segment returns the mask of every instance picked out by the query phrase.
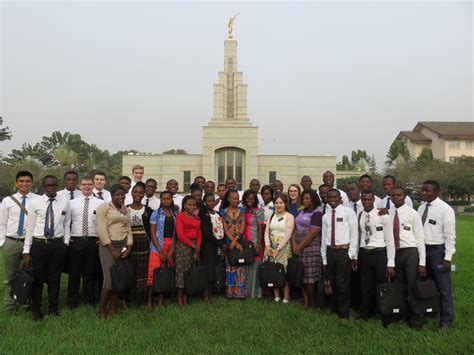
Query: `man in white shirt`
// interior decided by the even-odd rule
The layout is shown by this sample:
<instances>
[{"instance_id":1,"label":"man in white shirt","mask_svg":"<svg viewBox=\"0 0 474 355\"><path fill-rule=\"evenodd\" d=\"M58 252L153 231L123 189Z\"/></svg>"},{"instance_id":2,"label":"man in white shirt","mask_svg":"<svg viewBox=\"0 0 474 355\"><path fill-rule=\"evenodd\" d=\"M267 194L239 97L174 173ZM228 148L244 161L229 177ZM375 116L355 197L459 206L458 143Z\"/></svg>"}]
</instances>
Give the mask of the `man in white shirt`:
<instances>
[{"instance_id":1,"label":"man in white shirt","mask_svg":"<svg viewBox=\"0 0 474 355\"><path fill-rule=\"evenodd\" d=\"M28 171L18 171L16 175L16 193L11 196L5 197L0 205L0 247L2 247L3 256L4 286L4 305L6 310L10 312L16 310L17 305L14 299L10 296L11 282L17 269L21 266L25 234L29 208L30 203L39 196L31 192L33 181L33 175Z\"/></svg>"},{"instance_id":2,"label":"man in white shirt","mask_svg":"<svg viewBox=\"0 0 474 355\"><path fill-rule=\"evenodd\" d=\"M134 187L137 182L142 182L144 174L144 168L142 165L136 164L132 167L132 174L131 185L131 189Z\"/></svg>"},{"instance_id":3,"label":"man in white shirt","mask_svg":"<svg viewBox=\"0 0 474 355\"><path fill-rule=\"evenodd\" d=\"M349 201L346 193L343 191L334 186L335 181L335 177L334 173L330 171L326 171L323 175L322 177L323 183L330 186L330 188L336 188L340 193L342 199L342 203L345 207L349 206Z\"/></svg>"},{"instance_id":4,"label":"man in white shirt","mask_svg":"<svg viewBox=\"0 0 474 355\"><path fill-rule=\"evenodd\" d=\"M155 195L157 188L157 181L151 178L146 180L145 187L145 195L142 200L142 204L146 206L151 208L153 210L157 210L160 206L160 199L155 196Z\"/></svg>"},{"instance_id":5,"label":"man in white shirt","mask_svg":"<svg viewBox=\"0 0 474 355\"><path fill-rule=\"evenodd\" d=\"M203 191L205 190L206 180L206 178L200 175L195 177L193 183L198 185L202 192Z\"/></svg>"},{"instance_id":6,"label":"man in white shirt","mask_svg":"<svg viewBox=\"0 0 474 355\"><path fill-rule=\"evenodd\" d=\"M174 179L170 179L167 183L166 186L166 190L170 192L172 195L173 199L173 203L175 212L179 212L181 210L183 197L177 194L179 187L178 181Z\"/></svg>"},{"instance_id":7,"label":"man in white shirt","mask_svg":"<svg viewBox=\"0 0 474 355\"><path fill-rule=\"evenodd\" d=\"M326 212L329 211L330 207L327 202L327 195L328 191L332 188L330 186L325 184L321 184L318 188L318 194L320 198L321 202L321 207L322 213L324 216Z\"/></svg>"},{"instance_id":8,"label":"man in white shirt","mask_svg":"<svg viewBox=\"0 0 474 355\"><path fill-rule=\"evenodd\" d=\"M125 207L133 202L132 194L131 196L132 190L131 179L127 176L123 176L119 178L119 184L121 185L125 192L125 202L124 200Z\"/></svg>"},{"instance_id":9,"label":"man in white shirt","mask_svg":"<svg viewBox=\"0 0 474 355\"><path fill-rule=\"evenodd\" d=\"M440 186L436 181L428 180L423 183L421 194L424 202L419 208L418 212L421 217L424 231L426 250L426 264L429 277L433 279L436 283L441 296L441 305L440 328L451 328L454 320L454 309L452 296L451 277L451 261L455 251L456 232L455 231L455 214L452 208L446 203L439 198Z\"/></svg>"},{"instance_id":10,"label":"man in white shirt","mask_svg":"<svg viewBox=\"0 0 474 355\"><path fill-rule=\"evenodd\" d=\"M238 191L236 180L232 177L228 177L226 180L226 189L229 190L237 190L237 191L239 195L239 201L241 205L242 203L243 191L239 190Z\"/></svg>"},{"instance_id":11,"label":"man in white shirt","mask_svg":"<svg viewBox=\"0 0 474 355\"><path fill-rule=\"evenodd\" d=\"M361 273L357 268L353 268L351 275L351 307L356 310L360 309L362 295L361 286ZM349 201L347 207L351 208L357 216L363 209L362 203L360 197L360 190L359 185L355 182L350 182L346 184L346 191Z\"/></svg>"},{"instance_id":12,"label":"man in white shirt","mask_svg":"<svg viewBox=\"0 0 474 355\"><path fill-rule=\"evenodd\" d=\"M96 171L93 176L94 182L94 187L93 192L94 196L101 200L105 202L110 202L111 200L111 195L109 191L104 188L106 183L106 176L105 172L100 171Z\"/></svg>"},{"instance_id":13,"label":"man in white shirt","mask_svg":"<svg viewBox=\"0 0 474 355\"><path fill-rule=\"evenodd\" d=\"M300 184L302 189L302 191L307 190L311 190L312 188L312 182L313 184L311 177L307 175L303 175L300 180Z\"/></svg>"},{"instance_id":14,"label":"man in white shirt","mask_svg":"<svg viewBox=\"0 0 474 355\"><path fill-rule=\"evenodd\" d=\"M392 190L395 186L396 181L394 176L390 175L385 175L382 181L382 186L386 194L386 196L382 199L381 199L377 205L378 208L385 209L392 213L394 211L395 207L390 195ZM413 208L413 203L410 197L405 194L405 200L404 202L408 207Z\"/></svg>"},{"instance_id":15,"label":"man in white shirt","mask_svg":"<svg viewBox=\"0 0 474 355\"><path fill-rule=\"evenodd\" d=\"M258 208L263 208L264 204L264 202L260 193L260 189L261 185L259 180L254 178L250 180L249 189L256 193L258 200Z\"/></svg>"},{"instance_id":16,"label":"man in white shirt","mask_svg":"<svg viewBox=\"0 0 474 355\"><path fill-rule=\"evenodd\" d=\"M385 281L386 274L391 280L395 275L395 249L393 233L393 227L389 215L379 215L379 211L375 206L375 202L374 193L369 190L363 190L361 194L363 209L358 215L359 237L359 247L358 260L354 262L356 267L360 271L361 279L361 288L362 294L359 319L366 320L371 316L375 315L376 310L375 303L375 287Z\"/></svg>"},{"instance_id":17,"label":"man in white shirt","mask_svg":"<svg viewBox=\"0 0 474 355\"><path fill-rule=\"evenodd\" d=\"M97 198L92 194L93 184L93 178L90 176L84 176L80 181L81 195L70 202L70 206L66 214L65 229L65 243L68 244L68 256L67 261L68 277L67 304L69 308L76 308L79 304L79 293L81 278L83 282L83 297L86 304L94 305L99 297L94 292L99 289L97 285L101 271L100 267L99 252L98 246L99 240L96 223L96 210L104 201Z\"/></svg>"},{"instance_id":18,"label":"man in white shirt","mask_svg":"<svg viewBox=\"0 0 474 355\"><path fill-rule=\"evenodd\" d=\"M361 190L369 190L373 192L373 180L371 176L367 174L364 174L359 177L359 185ZM374 194L375 203L375 207L378 207L380 202L381 202L381 198Z\"/></svg>"},{"instance_id":19,"label":"man in white shirt","mask_svg":"<svg viewBox=\"0 0 474 355\"><path fill-rule=\"evenodd\" d=\"M351 275L351 260L357 259L357 251L358 233L357 218L353 210L345 206L341 205L341 196L339 190L335 189L330 189L327 194L327 199L331 209L323 216L322 225L322 235L321 254L323 262L323 269L329 273L329 277L333 290L331 309L343 320L347 320L349 316Z\"/></svg>"},{"instance_id":20,"label":"man in white shirt","mask_svg":"<svg viewBox=\"0 0 474 355\"><path fill-rule=\"evenodd\" d=\"M64 236L66 225L66 214L69 207L69 199L62 198L58 198L57 194L58 182L57 178L51 175L47 175L43 179L42 183L45 194L31 201L28 218L23 253L24 263L27 268L32 262L34 266L34 280L32 292L32 300L31 309L34 320L40 320L44 317L41 308L43 283L48 283L49 313L54 316L59 316L58 305L58 301L60 286L60 277L67 250L67 246L64 241Z\"/></svg>"},{"instance_id":21,"label":"man in white shirt","mask_svg":"<svg viewBox=\"0 0 474 355\"><path fill-rule=\"evenodd\" d=\"M60 191L56 194L60 197L65 198L72 200L75 198L79 197L81 195L81 191L77 189L78 181L78 174L75 170L72 170L65 172L63 177L64 189Z\"/></svg>"},{"instance_id":22,"label":"man in white shirt","mask_svg":"<svg viewBox=\"0 0 474 355\"><path fill-rule=\"evenodd\" d=\"M390 213L393 226L394 241L396 250L395 263L396 281L407 286L407 292L409 299L413 299L413 290L418 274L423 277L426 276L426 266L425 245L423 227L421 219L418 213L412 208L405 204L406 194L404 189L400 187L395 187L391 189L390 197L395 207ZM411 314L409 321L410 327L416 330L422 330L422 324L421 317Z\"/></svg>"}]
</instances>

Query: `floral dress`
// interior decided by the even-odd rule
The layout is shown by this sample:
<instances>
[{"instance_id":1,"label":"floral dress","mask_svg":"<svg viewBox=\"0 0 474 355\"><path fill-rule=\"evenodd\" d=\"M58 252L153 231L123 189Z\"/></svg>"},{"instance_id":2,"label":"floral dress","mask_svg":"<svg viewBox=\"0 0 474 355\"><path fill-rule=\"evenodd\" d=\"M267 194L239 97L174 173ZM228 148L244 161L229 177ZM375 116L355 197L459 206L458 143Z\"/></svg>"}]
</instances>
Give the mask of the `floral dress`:
<instances>
[{"instance_id":1,"label":"floral dress","mask_svg":"<svg viewBox=\"0 0 474 355\"><path fill-rule=\"evenodd\" d=\"M264 210L257 208L250 211L245 210L245 216L246 226L244 234L245 239L253 242L256 247L258 243L258 228L259 224L263 229L264 219ZM263 254L261 250L260 254L256 255L254 263L247 266L247 274L248 282L247 286L249 294L251 298L260 298L262 295L257 276L258 267L261 263L263 259Z\"/></svg>"}]
</instances>

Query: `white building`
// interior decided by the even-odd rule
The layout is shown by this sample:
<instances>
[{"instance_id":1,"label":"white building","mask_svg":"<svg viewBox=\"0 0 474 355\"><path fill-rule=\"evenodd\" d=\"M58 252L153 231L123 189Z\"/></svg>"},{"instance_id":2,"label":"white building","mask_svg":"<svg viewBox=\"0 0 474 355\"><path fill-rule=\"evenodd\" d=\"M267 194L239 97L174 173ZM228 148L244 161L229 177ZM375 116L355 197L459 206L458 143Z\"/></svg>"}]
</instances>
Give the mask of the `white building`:
<instances>
[{"instance_id":1,"label":"white building","mask_svg":"<svg viewBox=\"0 0 474 355\"><path fill-rule=\"evenodd\" d=\"M322 175L327 169L335 172L336 162L336 156L259 155L258 127L253 125L247 115L247 85L243 83L243 73L237 70L237 40L227 38L224 42L224 71L218 72L218 82L214 86L214 99L213 116L208 124L202 127L202 154L164 155L129 155L123 156L123 174L130 175L133 164L139 164L145 166L145 178L153 177L158 180L158 190L164 190L166 183L169 179L177 179L180 191L187 191L195 176L201 175L216 183L224 183L227 177L236 178L238 189L247 189L252 178L258 178L262 185L270 183L278 179L284 183L285 188L292 183L299 183L302 174L312 176L315 185L319 184Z\"/></svg>"}]
</instances>

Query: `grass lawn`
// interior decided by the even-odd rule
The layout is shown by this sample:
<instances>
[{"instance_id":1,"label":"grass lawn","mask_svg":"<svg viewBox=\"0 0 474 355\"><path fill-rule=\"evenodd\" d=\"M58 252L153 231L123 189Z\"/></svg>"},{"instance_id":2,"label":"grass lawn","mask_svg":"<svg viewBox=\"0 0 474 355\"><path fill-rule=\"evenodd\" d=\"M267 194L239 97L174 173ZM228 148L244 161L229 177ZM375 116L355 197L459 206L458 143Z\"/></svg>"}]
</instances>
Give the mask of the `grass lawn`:
<instances>
[{"instance_id":1,"label":"grass lawn","mask_svg":"<svg viewBox=\"0 0 474 355\"><path fill-rule=\"evenodd\" d=\"M436 320L428 320L422 332L411 331L405 324L395 324L384 330L380 321L359 322L353 317L346 323L341 323L338 318L327 311L307 311L294 301L291 305L275 304L271 301L228 301L222 297L215 298L213 304L205 305L194 299L185 311L180 309L171 303L163 310L158 309L151 313L144 308L122 311L113 319L104 322L97 319L97 309L83 306L74 311L63 308L59 318L45 317L44 322L32 322L30 314L22 310L13 315L6 315L2 309L0 313L0 354L15 353L103 353L108 352L131 353L256 353L457 353L474 353L474 271L470 269L474 252L474 217L462 216L457 218L457 252L453 262L460 268L453 276L456 318L454 328L449 331L438 331ZM65 283L63 282L61 302L65 299ZM0 291L3 296L3 284Z\"/></svg>"}]
</instances>

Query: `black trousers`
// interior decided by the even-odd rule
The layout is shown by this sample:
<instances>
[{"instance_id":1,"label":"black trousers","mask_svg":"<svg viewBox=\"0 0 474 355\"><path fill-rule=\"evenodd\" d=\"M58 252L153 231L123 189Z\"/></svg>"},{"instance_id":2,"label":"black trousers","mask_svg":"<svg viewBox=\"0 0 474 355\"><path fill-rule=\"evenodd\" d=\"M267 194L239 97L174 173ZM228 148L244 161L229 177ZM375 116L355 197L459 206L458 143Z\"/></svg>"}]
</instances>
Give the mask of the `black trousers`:
<instances>
[{"instance_id":1,"label":"black trousers","mask_svg":"<svg viewBox=\"0 0 474 355\"><path fill-rule=\"evenodd\" d=\"M360 310L362 315L367 317L376 313L375 287L379 284L385 282L386 277L387 259L387 253L385 247L376 251L372 251L361 248L359 251L358 261L359 261L358 267L361 277L361 284L362 296Z\"/></svg>"},{"instance_id":2,"label":"black trousers","mask_svg":"<svg viewBox=\"0 0 474 355\"><path fill-rule=\"evenodd\" d=\"M408 248L403 248L396 250L395 261L396 282L404 284L407 286L407 294L409 299L413 299L413 289L418 275L419 255L417 247L412 247ZM422 317L418 316L411 312L408 316L408 320L411 325L416 326L422 324Z\"/></svg>"},{"instance_id":3,"label":"black trousers","mask_svg":"<svg viewBox=\"0 0 474 355\"><path fill-rule=\"evenodd\" d=\"M79 305L79 294L81 279L83 283L83 294L84 302L88 304L95 304L97 300L96 290L97 290L96 284L99 282L99 276L101 273L98 243L99 237L90 237L86 238L80 237L71 237L68 249L68 274L69 272L67 295L67 305L71 307L75 307Z\"/></svg>"},{"instance_id":4,"label":"black trousers","mask_svg":"<svg viewBox=\"0 0 474 355\"><path fill-rule=\"evenodd\" d=\"M67 246L63 242L61 237L61 240L48 243L33 241L30 252L34 269L34 280L32 292L32 312L37 313L41 313L41 306L43 287L44 282L48 284L48 293L49 311L54 312L58 310L58 303L60 284L60 278L67 250Z\"/></svg>"},{"instance_id":5,"label":"black trousers","mask_svg":"<svg viewBox=\"0 0 474 355\"><path fill-rule=\"evenodd\" d=\"M327 267L333 291L333 294L331 298L331 310L336 313L341 317L346 319L349 315L350 302L351 270L351 261L348 255L348 249L332 249L328 246L327 251Z\"/></svg>"}]
</instances>

